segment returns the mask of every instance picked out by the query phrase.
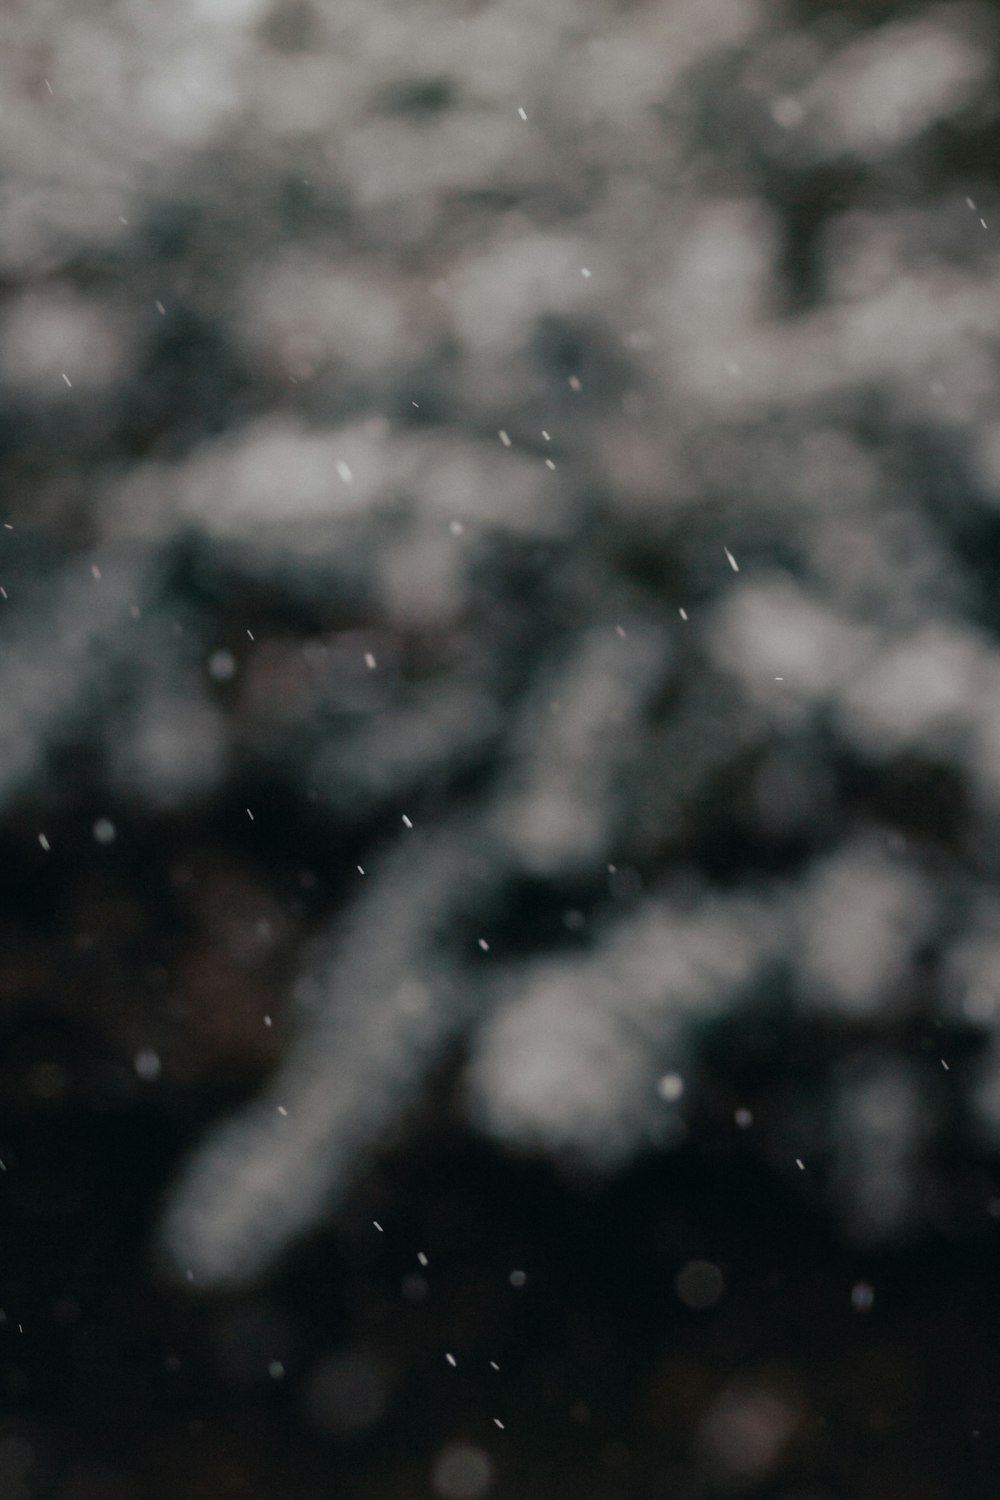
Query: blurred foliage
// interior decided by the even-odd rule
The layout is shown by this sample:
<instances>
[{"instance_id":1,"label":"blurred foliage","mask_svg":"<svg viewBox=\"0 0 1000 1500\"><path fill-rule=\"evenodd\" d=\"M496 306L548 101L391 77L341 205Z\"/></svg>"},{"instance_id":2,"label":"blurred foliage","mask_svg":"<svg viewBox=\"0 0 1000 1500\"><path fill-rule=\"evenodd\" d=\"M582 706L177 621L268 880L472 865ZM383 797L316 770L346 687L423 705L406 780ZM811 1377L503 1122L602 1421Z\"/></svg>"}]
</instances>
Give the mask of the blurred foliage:
<instances>
[{"instance_id":1,"label":"blurred foliage","mask_svg":"<svg viewBox=\"0 0 1000 1500\"><path fill-rule=\"evenodd\" d=\"M0 57L0 586L0 1181L12 1227L3 1298L0 1491L14 1500L435 1495L920 1500L994 1493L993 1349L1000 1088L998 864L1000 472L996 6L667 0L643 4L271 3L45 4L12 8Z\"/></svg>"}]
</instances>

